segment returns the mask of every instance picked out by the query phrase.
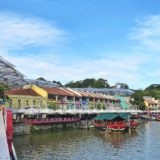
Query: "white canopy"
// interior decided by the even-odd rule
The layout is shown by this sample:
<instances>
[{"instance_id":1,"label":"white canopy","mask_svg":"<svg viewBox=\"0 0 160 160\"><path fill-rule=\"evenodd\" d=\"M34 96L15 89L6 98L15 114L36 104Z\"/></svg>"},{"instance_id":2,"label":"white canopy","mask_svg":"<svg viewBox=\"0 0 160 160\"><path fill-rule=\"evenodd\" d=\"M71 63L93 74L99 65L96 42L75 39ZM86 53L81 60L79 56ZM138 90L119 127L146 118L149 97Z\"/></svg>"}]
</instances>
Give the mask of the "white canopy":
<instances>
[{"instance_id":1,"label":"white canopy","mask_svg":"<svg viewBox=\"0 0 160 160\"><path fill-rule=\"evenodd\" d=\"M18 110L18 113L24 113L26 109L22 108Z\"/></svg>"},{"instance_id":2,"label":"white canopy","mask_svg":"<svg viewBox=\"0 0 160 160\"><path fill-rule=\"evenodd\" d=\"M64 110L60 109L54 111L56 112L54 113L59 114L65 114Z\"/></svg>"},{"instance_id":3,"label":"white canopy","mask_svg":"<svg viewBox=\"0 0 160 160\"><path fill-rule=\"evenodd\" d=\"M78 114L80 112L76 109L69 109L64 111L66 112L64 113L71 114Z\"/></svg>"},{"instance_id":4,"label":"white canopy","mask_svg":"<svg viewBox=\"0 0 160 160\"><path fill-rule=\"evenodd\" d=\"M40 113L39 109L34 109L36 108L30 107L32 108L24 109L24 114L27 115L35 115L40 114Z\"/></svg>"},{"instance_id":5,"label":"white canopy","mask_svg":"<svg viewBox=\"0 0 160 160\"><path fill-rule=\"evenodd\" d=\"M39 112L43 114L55 114L55 111L52 109L46 108L44 109L39 109Z\"/></svg>"}]
</instances>

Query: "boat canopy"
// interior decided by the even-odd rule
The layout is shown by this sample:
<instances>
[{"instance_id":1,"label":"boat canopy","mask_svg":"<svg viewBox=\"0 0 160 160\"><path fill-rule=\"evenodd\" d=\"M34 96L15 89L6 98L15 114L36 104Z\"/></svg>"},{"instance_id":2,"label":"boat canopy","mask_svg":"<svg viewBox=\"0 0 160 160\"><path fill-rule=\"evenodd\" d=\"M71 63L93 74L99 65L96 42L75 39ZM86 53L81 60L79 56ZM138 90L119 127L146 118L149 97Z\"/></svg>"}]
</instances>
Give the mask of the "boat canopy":
<instances>
[{"instance_id":1,"label":"boat canopy","mask_svg":"<svg viewBox=\"0 0 160 160\"><path fill-rule=\"evenodd\" d=\"M102 113L100 114L96 117L95 116L95 120L113 120L119 118L126 120L127 119L132 116L131 115L130 113Z\"/></svg>"}]
</instances>

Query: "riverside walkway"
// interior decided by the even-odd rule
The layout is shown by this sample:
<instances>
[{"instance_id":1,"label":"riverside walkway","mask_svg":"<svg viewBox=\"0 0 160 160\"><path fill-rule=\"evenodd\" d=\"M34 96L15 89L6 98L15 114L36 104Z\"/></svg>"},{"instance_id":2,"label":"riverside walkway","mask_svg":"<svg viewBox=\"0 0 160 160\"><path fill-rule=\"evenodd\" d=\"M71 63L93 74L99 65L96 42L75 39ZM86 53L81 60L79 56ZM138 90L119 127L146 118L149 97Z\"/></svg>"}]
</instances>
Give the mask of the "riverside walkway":
<instances>
[{"instance_id":1,"label":"riverside walkway","mask_svg":"<svg viewBox=\"0 0 160 160\"><path fill-rule=\"evenodd\" d=\"M10 160L10 157L8 145L7 141L6 130L3 117L2 111L0 111L0 160Z\"/></svg>"}]
</instances>

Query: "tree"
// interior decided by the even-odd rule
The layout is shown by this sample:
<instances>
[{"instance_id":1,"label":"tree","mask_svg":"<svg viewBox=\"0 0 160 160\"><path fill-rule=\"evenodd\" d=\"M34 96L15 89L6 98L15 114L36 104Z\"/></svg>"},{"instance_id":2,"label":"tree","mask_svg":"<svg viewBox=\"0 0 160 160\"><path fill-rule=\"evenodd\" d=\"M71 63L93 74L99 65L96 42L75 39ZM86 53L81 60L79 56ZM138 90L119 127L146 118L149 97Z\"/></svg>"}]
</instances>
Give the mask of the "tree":
<instances>
[{"instance_id":1,"label":"tree","mask_svg":"<svg viewBox=\"0 0 160 160\"><path fill-rule=\"evenodd\" d=\"M109 88L110 87L107 80L103 79L104 78L99 78L96 82L95 88Z\"/></svg>"},{"instance_id":2,"label":"tree","mask_svg":"<svg viewBox=\"0 0 160 160\"><path fill-rule=\"evenodd\" d=\"M40 77L35 80L46 81L47 81L45 78L41 77Z\"/></svg>"},{"instance_id":3,"label":"tree","mask_svg":"<svg viewBox=\"0 0 160 160\"><path fill-rule=\"evenodd\" d=\"M65 87L76 88L83 88L82 85L81 81L78 81L74 82L72 81L70 82L66 84L65 83Z\"/></svg>"},{"instance_id":4,"label":"tree","mask_svg":"<svg viewBox=\"0 0 160 160\"><path fill-rule=\"evenodd\" d=\"M127 83L122 83L118 82L115 84L116 88L126 89L129 89L129 87Z\"/></svg>"},{"instance_id":5,"label":"tree","mask_svg":"<svg viewBox=\"0 0 160 160\"><path fill-rule=\"evenodd\" d=\"M6 96L5 97L5 93L3 93L11 88L7 85L3 83L0 83L0 99L3 99L4 100L9 98Z\"/></svg>"},{"instance_id":6,"label":"tree","mask_svg":"<svg viewBox=\"0 0 160 160\"><path fill-rule=\"evenodd\" d=\"M97 79L97 80L93 78L88 78L86 79L74 82L72 81L68 83L65 85L66 87L77 88L109 88L109 86L108 81L102 78Z\"/></svg>"},{"instance_id":7,"label":"tree","mask_svg":"<svg viewBox=\"0 0 160 160\"><path fill-rule=\"evenodd\" d=\"M53 80L52 82L57 84L61 87L63 87L63 84L62 86L61 82Z\"/></svg>"},{"instance_id":8,"label":"tree","mask_svg":"<svg viewBox=\"0 0 160 160\"><path fill-rule=\"evenodd\" d=\"M55 102L49 102L48 105L49 110L50 109L55 109L53 110L59 109L58 103L57 105Z\"/></svg>"}]
</instances>

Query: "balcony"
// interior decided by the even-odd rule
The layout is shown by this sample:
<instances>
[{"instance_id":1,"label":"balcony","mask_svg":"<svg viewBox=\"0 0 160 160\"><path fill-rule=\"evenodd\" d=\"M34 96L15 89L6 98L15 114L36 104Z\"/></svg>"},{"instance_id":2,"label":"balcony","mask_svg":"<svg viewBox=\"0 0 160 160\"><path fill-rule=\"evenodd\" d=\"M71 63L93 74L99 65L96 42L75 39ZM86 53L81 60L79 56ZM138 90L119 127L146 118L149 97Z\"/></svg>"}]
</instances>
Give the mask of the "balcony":
<instances>
[{"instance_id":1,"label":"balcony","mask_svg":"<svg viewBox=\"0 0 160 160\"><path fill-rule=\"evenodd\" d=\"M66 123L70 123L79 122L80 120L80 118L49 118L45 119L24 119L23 123L24 121L25 124L29 124L32 125L30 124L34 125L49 124L59 124L63 123L61 124Z\"/></svg>"}]
</instances>

